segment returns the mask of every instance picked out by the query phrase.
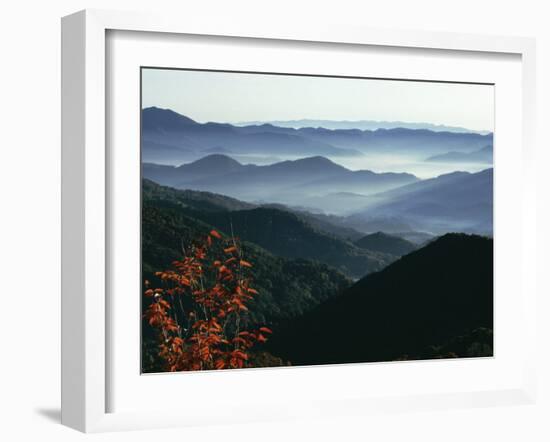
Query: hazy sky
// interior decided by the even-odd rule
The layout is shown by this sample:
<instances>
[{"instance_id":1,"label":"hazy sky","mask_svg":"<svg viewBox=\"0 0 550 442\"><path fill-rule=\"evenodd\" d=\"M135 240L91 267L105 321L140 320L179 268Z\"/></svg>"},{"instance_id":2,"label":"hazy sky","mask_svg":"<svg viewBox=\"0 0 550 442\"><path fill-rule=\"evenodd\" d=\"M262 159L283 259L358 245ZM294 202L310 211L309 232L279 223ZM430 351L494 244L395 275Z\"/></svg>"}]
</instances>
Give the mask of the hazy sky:
<instances>
[{"instance_id":1,"label":"hazy sky","mask_svg":"<svg viewBox=\"0 0 550 442\"><path fill-rule=\"evenodd\" d=\"M414 82L406 81L330 78L275 75L152 69L142 69L142 104L144 108L152 106L171 109L200 122L212 121L233 123L237 122L304 119L401 121L408 122L423 122L463 127L479 131L493 131L494 107L494 86L481 85Z\"/></svg>"}]
</instances>

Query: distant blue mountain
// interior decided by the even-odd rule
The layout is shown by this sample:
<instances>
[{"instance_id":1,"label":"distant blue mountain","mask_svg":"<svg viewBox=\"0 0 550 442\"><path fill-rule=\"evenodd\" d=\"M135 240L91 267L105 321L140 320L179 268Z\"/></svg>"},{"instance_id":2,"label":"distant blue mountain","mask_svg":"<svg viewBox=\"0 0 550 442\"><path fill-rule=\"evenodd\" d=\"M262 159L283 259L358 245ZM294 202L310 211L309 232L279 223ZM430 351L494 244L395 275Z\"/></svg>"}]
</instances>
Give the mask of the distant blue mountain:
<instances>
[{"instance_id":1,"label":"distant blue mountain","mask_svg":"<svg viewBox=\"0 0 550 442\"><path fill-rule=\"evenodd\" d=\"M465 153L461 152L450 152L443 154L429 157L426 161L434 162L453 163L471 163L492 164L493 160L493 146L489 145L479 150L472 152Z\"/></svg>"},{"instance_id":2,"label":"distant blue mountain","mask_svg":"<svg viewBox=\"0 0 550 442\"><path fill-rule=\"evenodd\" d=\"M352 121L347 120L339 121L332 120L301 119L297 120L252 121L236 123L237 126L250 126L269 125L287 128L301 129L302 128L323 128L332 130L341 129L350 129L369 130L401 128L412 129L425 129L433 131L442 132L471 133L488 134L488 131L477 131L455 126L433 124L420 122L420 123L411 122L395 121L358 120Z\"/></svg>"},{"instance_id":3,"label":"distant blue mountain","mask_svg":"<svg viewBox=\"0 0 550 442\"><path fill-rule=\"evenodd\" d=\"M162 109L155 107L149 107L151 108L144 109L142 113L142 130L146 132L155 131L181 131L189 129L191 127L200 125L197 122L187 117L177 113L169 109Z\"/></svg>"},{"instance_id":4,"label":"distant blue mountain","mask_svg":"<svg viewBox=\"0 0 550 442\"><path fill-rule=\"evenodd\" d=\"M154 153L157 145L172 146L174 149L172 155L168 154L163 162L171 164L188 160L190 155L177 155L182 152L192 152L197 155L213 149L241 154L274 154L300 156L324 155L337 157L342 156L358 156L362 154L356 150L347 148L337 148L321 140L314 140L288 130L278 131L270 129L257 129L251 130L230 125L211 122L202 124L170 110L153 107L142 110L142 154L145 161L152 161L159 156Z\"/></svg>"},{"instance_id":5,"label":"distant blue mountain","mask_svg":"<svg viewBox=\"0 0 550 442\"><path fill-rule=\"evenodd\" d=\"M416 154L424 158L428 156L446 153L450 151L469 152L492 144L492 134L467 133L448 131L436 131L423 128L395 128L370 130L352 129L333 129L307 127L298 129L265 124L242 126L213 122L199 123L185 116L168 109L152 107L142 110L142 157L144 162L154 162L168 164L180 164L213 152L231 153L235 155L276 155L287 158L322 156L331 158L356 157L374 153L399 153Z\"/></svg>"},{"instance_id":6,"label":"distant blue mountain","mask_svg":"<svg viewBox=\"0 0 550 442\"><path fill-rule=\"evenodd\" d=\"M249 164L245 165L225 155L213 154L190 163L179 166L170 166L144 163L142 168L144 177L161 184L183 189L201 190L219 193L248 201L275 202L303 206L315 201L314 208L322 211L329 205L331 199L342 200L342 194L337 192L340 187L358 190L360 199L369 195L419 181L414 175L405 173L376 173L369 171L352 171L323 157L318 156L279 162L271 165L261 166ZM325 197L315 199L319 194Z\"/></svg>"},{"instance_id":7,"label":"distant blue mountain","mask_svg":"<svg viewBox=\"0 0 550 442\"><path fill-rule=\"evenodd\" d=\"M487 235L492 235L493 216L493 168L476 173L456 172L421 181L404 186L376 195L365 209L356 213L348 218L350 227L364 229L371 222L377 222L385 218L400 219L416 230L431 232L437 234L454 231L477 233Z\"/></svg>"}]
</instances>

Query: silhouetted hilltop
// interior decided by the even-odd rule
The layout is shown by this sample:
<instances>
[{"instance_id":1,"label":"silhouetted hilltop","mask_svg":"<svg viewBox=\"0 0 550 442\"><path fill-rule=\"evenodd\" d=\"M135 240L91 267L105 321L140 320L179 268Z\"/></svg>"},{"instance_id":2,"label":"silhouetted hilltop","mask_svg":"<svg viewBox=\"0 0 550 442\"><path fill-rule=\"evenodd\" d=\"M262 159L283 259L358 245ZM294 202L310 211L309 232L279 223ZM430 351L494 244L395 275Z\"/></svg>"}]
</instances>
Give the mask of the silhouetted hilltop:
<instances>
[{"instance_id":1,"label":"silhouetted hilltop","mask_svg":"<svg viewBox=\"0 0 550 442\"><path fill-rule=\"evenodd\" d=\"M358 246L369 250L401 256L411 252L417 248L414 244L400 237L387 234L383 232L377 232L365 236L354 242Z\"/></svg>"},{"instance_id":2,"label":"silhouetted hilltop","mask_svg":"<svg viewBox=\"0 0 550 442\"><path fill-rule=\"evenodd\" d=\"M292 322L286 330L277 334L269 343L272 352L297 364L320 364L349 362L394 360L406 355L411 358L424 353L429 346L442 345L459 336L481 327L493 329L493 240L479 236L460 234L447 234L420 249L405 256L381 271L367 276L355 284L338 297L324 303L298 320Z\"/></svg>"}]
</instances>

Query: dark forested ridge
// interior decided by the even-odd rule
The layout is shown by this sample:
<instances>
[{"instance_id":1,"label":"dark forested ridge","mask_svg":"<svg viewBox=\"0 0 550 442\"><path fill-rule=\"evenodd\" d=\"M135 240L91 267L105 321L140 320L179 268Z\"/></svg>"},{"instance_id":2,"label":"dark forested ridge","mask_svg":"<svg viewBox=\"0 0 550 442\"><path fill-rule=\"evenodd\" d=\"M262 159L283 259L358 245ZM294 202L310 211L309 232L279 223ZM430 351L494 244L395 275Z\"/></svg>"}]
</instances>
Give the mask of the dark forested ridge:
<instances>
[{"instance_id":1,"label":"dark forested ridge","mask_svg":"<svg viewBox=\"0 0 550 442\"><path fill-rule=\"evenodd\" d=\"M216 212L195 214L199 218L227 233L232 232L239 237L257 244L279 256L291 258L301 258L313 260L325 263L339 270L350 277L359 278L371 272L380 270L397 258L393 255L359 247L350 242L318 230L294 213L277 209L260 207L250 210L242 210L229 213L225 212Z\"/></svg>"},{"instance_id":2,"label":"dark forested ridge","mask_svg":"<svg viewBox=\"0 0 550 442\"><path fill-rule=\"evenodd\" d=\"M297 317L331 297L336 296L351 284L351 280L339 271L325 264L315 261L297 258L292 259L276 256L258 245L245 241L242 246L246 259L254 264L255 288L261 293L253 302L250 308L250 320L274 326L291 318ZM204 193L204 201L197 192L187 193L162 187L150 182L144 182L143 189L142 218L142 262L143 278L155 282L154 272L168 268L173 261L182 257L186 248L206 236L213 226L191 215L211 210L221 211L221 207L234 208L240 207L238 202L216 195ZM222 235L228 233L221 229Z\"/></svg>"},{"instance_id":3,"label":"dark forested ridge","mask_svg":"<svg viewBox=\"0 0 550 442\"><path fill-rule=\"evenodd\" d=\"M297 365L454 357L492 356L493 300L493 239L474 235L447 234L421 246L381 232L357 238L357 231L338 227L330 217L317 217L306 212L297 212L278 205L260 206L214 193L172 189L143 179L142 194L142 277L158 285L154 272L169 268L174 260L181 259L191 244L206 237L213 228L226 237L239 237L244 257L253 264L255 289L260 293L250 304L244 324L265 324L275 330L265 348L276 360ZM350 276L369 274L354 284ZM346 235L353 236L354 243Z\"/></svg>"},{"instance_id":4,"label":"dark forested ridge","mask_svg":"<svg viewBox=\"0 0 550 442\"><path fill-rule=\"evenodd\" d=\"M381 271L367 276L345 291L341 296L331 299L292 323L269 342L270 352L297 365L379 361L433 357L460 356L492 356L493 302L493 239L473 235L446 234L426 246L405 256Z\"/></svg>"},{"instance_id":5,"label":"dark forested ridge","mask_svg":"<svg viewBox=\"0 0 550 442\"><path fill-rule=\"evenodd\" d=\"M410 253L417 248L413 243L397 236L387 234L383 232L377 232L363 237L354 242L356 245L364 249L400 256Z\"/></svg>"},{"instance_id":6,"label":"dark forested ridge","mask_svg":"<svg viewBox=\"0 0 550 442\"><path fill-rule=\"evenodd\" d=\"M319 228L319 222L315 225L308 221L313 217L273 207L258 207L224 196L210 193L185 190L178 190L158 185L145 179L143 186L143 198L147 205L166 209L170 208L174 211L203 222L229 235L233 234L242 239L253 243L278 256L289 258L302 258L327 264L353 278L359 278L371 272L380 270L399 256L359 247L353 243Z\"/></svg>"}]
</instances>

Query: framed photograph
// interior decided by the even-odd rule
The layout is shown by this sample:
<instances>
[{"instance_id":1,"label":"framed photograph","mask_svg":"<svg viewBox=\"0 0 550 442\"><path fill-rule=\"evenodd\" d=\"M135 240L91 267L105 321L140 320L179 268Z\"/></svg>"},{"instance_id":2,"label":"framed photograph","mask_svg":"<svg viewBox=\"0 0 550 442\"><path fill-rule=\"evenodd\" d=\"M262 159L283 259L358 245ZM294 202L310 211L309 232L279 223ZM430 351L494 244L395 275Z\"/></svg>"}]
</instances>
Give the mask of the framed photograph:
<instances>
[{"instance_id":1,"label":"framed photograph","mask_svg":"<svg viewBox=\"0 0 550 442\"><path fill-rule=\"evenodd\" d=\"M534 371L536 292L534 285L534 182L528 173L533 161L534 43L531 39L334 27L280 28L248 23L223 24L103 11L85 11L63 18L63 134L62 422L85 432L395 411L531 403L537 393Z\"/></svg>"}]
</instances>

